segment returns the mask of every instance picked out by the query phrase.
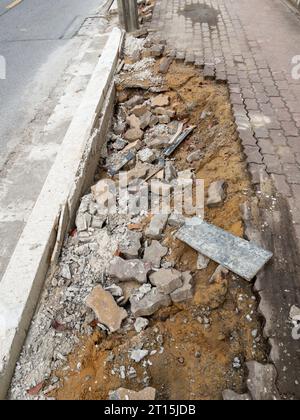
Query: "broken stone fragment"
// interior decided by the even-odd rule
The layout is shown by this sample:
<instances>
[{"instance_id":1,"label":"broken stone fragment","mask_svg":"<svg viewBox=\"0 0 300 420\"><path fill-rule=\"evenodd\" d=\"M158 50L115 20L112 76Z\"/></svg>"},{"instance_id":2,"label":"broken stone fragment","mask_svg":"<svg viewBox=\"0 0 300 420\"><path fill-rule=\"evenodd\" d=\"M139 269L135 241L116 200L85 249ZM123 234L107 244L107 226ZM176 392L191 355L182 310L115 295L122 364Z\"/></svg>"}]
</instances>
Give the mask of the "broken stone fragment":
<instances>
[{"instance_id":1,"label":"broken stone fragment","mask_svg":"<svg viewBox=\"0 0 300 420\"><path fill-rule=\"evenodd\" d=\"M144 98L142 96L136 95L134 96L124 103L125 108L130 109L130 108L134 108L135 106L140 105L144 102Z\"/></svg>"},{"instance_id":2,"label":"broken stone fragment","mask_svg":"<svg viewBox=\"0 0 300 420\"><path fill-rule=\"evenodd\" d=\"M300 308L295 305L293 305L290 310L290 312L289 316L291 320L300 321Z\"/></svg>"},{"instance_id":3,"label":"broken stone fragment","mask_svg":"<svg viewBox=\"0 0 300 420\"><path fill-rule=\"evenodd\" d=\"M200 161L203 155L201 151L195 151L193 152L187 157L187 161L188 163L192 163L196 161Z\"/></svg>"},{"instance_id":4,"label":"broken stone fragment","mask_svg":"<svg viewBox=\"0 0 300 420\"><path fill-rule=\"evenodd\" d=\"M210 185L208 192L208 198L207 203L208 207L213 208L211 207L216 207L222 204L226 198L226 183L223 179L218 181L214 182Z\"/></svg>"},{"instance_id":5,"label":"broken stone fragment","mask_svg":"<svg viewBox=\"0 0 300 420\"><path fill-rule=\"evenodd\" d=\"M174 165L169 161L167 161L165 165L165 178L166 182L170 183L172 180L176 179L177 175L177 171Z\"/></svg>"},{"instance_id":6,"label":"broken stone fragment","mask_svg":"<svg viewBox=\"0 0 300 420\"><path fill-rule=\"evenodd\" d=\"M155 194L155 195L164 197L168 197L170 196L174 186L168 183L163 180L155 179L153 179L150 186L151 194Z\"/></svg>"},{"instance_id":7,"label":"broken stone fragment","mask_svg":"<svg viewBox=\"0 0 300 420\"><path fill-rule=\"evenodd\" d=\"M169 218L168 220L168 224L172 227L178 228L184 225L186 221L185 217L182 214L172 213Z\"/></svg>"},{"instance_id":8,"label":"broken stone fragment","mask_svg":"<svg viewBox=\"0 0 300 420\"><path fill-rule=\"evenodd\" d=\"M210 261L210 259L205 256L204 255L199 253L197 261L197 269L199 270L203 270L207 268Z\"/></svg>"},{"instance_id":9,"label":"broken stone fragment","mask_svg":"<svg viewBox=\"0 0 300 420\"><path fill-rule=\"evenodd\" d=\"M137 333L139 333L144 330L145 330L149 323L148 319L140 317L138 317L135 322L134 325L134 327Z\"/></svg>"},{"instance_id":10,"label":"broken stone fragment","mask_svg":"<svg viewBox=\"0 0 300 420\"><path fill-rule=\"evenodd\" d=\"M148 147L156 149L162 149L168 146L170 141L169 137L165 136L161 136L156 138L155 138L148 141L147 142Z\"/></svg>"},{"instance_id":11,"label":"broken stone fragment","mask_svg":"<svg viewBox=\"0 0 300 420\"><path fill-rule=\"evenodd\" d=\"M248 400L252 400L252 399L249 393L243 394L238 394L235 392L231 390L226 390L222 392L223 398L223 400L226 401L237 401Z\"/></svg>"},{"instance_id":12,"label":"broken stone fragment","mask_svg":"<svg viewBox=\"0 0 300 420\"><path fill-rule=\"evenodd\" d=\"M119 244L119 250L124 258L129 260L130 259L137 259L139 256L139 252L141 248L141 245L142 233L138 232L134 232L127 229L125 235L122 239Z\"/></svg>"},{"instance_id":13,"label":"broken stone fragment","mask_svg":"<svg viewBox=\"0 0 300 420\"><path fill-rule=\"evenodd\" d=\"M131 114L131 115L127 117L126 121L128 125L129 125L131 129L135 129L139 130L140 128L140 119L133 114Z\"/></svg>"},{"instance_id":14,"label":"broken stone fragment","mask_svg":"<svg viewBox=\"0 0 300 420\"><path fill-rule=\"evenodd\" d=\"M275 366L268 364L264 365L259 363L255 361L247 362L247 366L249 373L247 384L248 389L254 401L259 401L261 400L266 401L281 400L277 387L276 388L277 372Z\"/></svg>"},{"instance_id":15,"label":"broken stone fragment","mask_svg":"<svg viewBox=\"0 0 300 420\"><path fill-rule=\"evenodd\" d=\"M171 110L161 107L157 107L153 109L153 113L158 116L161 115L169 116L170 118L174 118L175 114L175 111Z\"/></svg>"},{"instance_id":16,"label":"broken stone fragment","mask_svg":"<svg viewBox=\"0 0 300 420\"><path fill-rule=\"evenodd\" d=\"M130 356L131 359L138 363L142 360L147 356L148 356L149 352L148 350L136 349L138 350L132 350Z\"/></svg>"},{"instance_id":17,"label":"broken stone fragment","mask_svg":"<svg viewBox=\"0 0 300 420\"><path fill-rule=\"evenodd\" d=\"M148 113L148 108L146 104L144 103L145 104L135 106L131 111L131 113L137 117L142 117L147 111Z\"/></svg>"},{"instance_id":18,"label":"broken stone fragment","mask_svg":"<svg viewBox=\"0 0 300 420\"><path fill-rule=\"evenodd\" d=\"M162 94L151 98L151 106L152 108L159 107L169 106L170 102L170 99L168 95L164 95Z\"/></svg>"},{"instance_id":19,"label":"broken stone fragment","mask_svg":"<svg viewBox=\"0 0 300 420\"><path fill-rule=\"evenodd\" d=\"M133 293L140 288L140 283L139 283L136 281L128 281L120 283L120 286L122 290L123 294L123 299L121 303L123 307L129 300Z\"/></svg>"},{"instance_id":20,"label":"broken stone fragment","mask_svg":"<svg viewBox=\"0 0 300 420\"><path fill-rule=\"evenodd\" d=\"M170 57L163 57L160 63L159 69L159 73L166 74L168 71L172 63L173 59Z\"/></svg>"},{"instance_id":21,"label":"broken stone fragment","mask_svg":"<svg viewBox=\"0 0 300 420\"><path fill-rule=\"evenodd\" d=\"M154 240L153 240L150 246L148 246L145 250L144 256L143 260L148 263L149 263L155 268L160 268L162 258L166 256L168 252L168 248L161 245L158 241Z\"/></svg>"},{"instance_id":22,"label":"broken stone fragment","mask_svg":"<svg viewBox=\"0 0 300 420\"><path fill-rule=\"evenodd\" d=\"M119 257L114 257L110 264L108 268L107 273L111 278L114 278L121 282L134 280L140 283L147 283L147 276L151 268L150 264L141 262L140 260L124 260Z\"/></svg>"},{"instance_id":23,"label":"broken stone fragment","mask_svg":"<svg viewBox=\"0 0 300 420\"><path fill-rule=\"evenodd\" d=\"M112 400L127 400L125 401L132 400L155 400L156 395L156 391L154 388L148 387L138 392L131 390L123 388L120 388L114 391L111 391L109 395L109 399Z\"/></svg>"},{"instance_id":24,"label":"broken stone fragment","mask_svg":"<svg viewBox=\"0 0 300 420\"><path fill-rule=\"evenodd\" d=\"M75 224L78 232L82 232L88 230L88 229L91 225L92 220L92 216L88 213L82 213L78 212L76 218Z\"/></svg>"},{"instance_id":25,"label":"broken stone fragment","mask_svg":"<svg viewBox=\"0 0 300 420\"><path fill-rule=\"evenodd\" d=\"M123 320L127 318L127 313L125 309L119 307L115 301L111 293L107 292L100 286L96 286L87 298L86 301L87 306L93 310L99 322L103 324L108 327L111 332L114 332L120 329Z\"/></svg>"},{"instance_id":26,"label":"broken stone fragment","mask_svg":"<svg viewBox=\"0 0 300 420\"><path fill-rule=\"evenodd\" d=\"M219 265L209 280L209 284L213 284L218 283L224 280L227 276L229 272L226 268L220 265Z\"/></svg>"},{"instance_id":27,"label":"broken stone fragment","mask_svg":"<svg viewBox=\"0 0 300 420\"><path fill-rule=\"evenodd\" d=\"M113 143L113 147L116 151L120 151L122 150L127 146L128 142L120 138L119 138Z\"/></svg>"},{"instance_id":28,"label":"broken stone fragment","mask_svg":"<svg viewBox=\"0 0 300 420\"><path fill-rule=\"evenodd\" d=\"M159 292L157 288L152 288L150 292L148 292L140 301L136 296L132 296L130 300L131 304L131 308L132 314L136 317L151 316L158 310L164 307L171 305L171 300L168 294Z\"/></svg>"},{"instance_id":29,"label":"broken stone fragment","mask_svg":"<svg viewBox=\"0 0 300 420\"><path fill-rule=\"evenodd\" d=\"M158 117L152 114L151 115L151 116L149 124L150 127L154 127L159 122Z\"/></svg>"},{"instance_id":30,"label":"broken stone fragment","mask_svg":"<svg viewBox=\"0 0 300 420\"><path fill-rule=\"evenodd\" d=\"M161 269L156 272L150 275L150 280L151 284L157 287L158 291L166 294L170 294L171 293L175 290L181 287L182 287L183 283L182 278L182 273L174 269L168 269L170 270L162 269Z\"/></svg>"},{"instance_id":31,"label":"broken stone fragment","mask_svg":"<svg viewBox=\"0 0 300 420\"><path fill-rule=\"evenodd\" d=\"M194 294L193 289L193 278L190 272L183 272L182 275L183 284L182 286L171 293L171 298L174 303L179 303L193 298Z\"/></svg>"},{"instance_id":32,"label":"broken stone fragment","mask_svg":"<svg viewBox=\"0 0 300 420\"><path fill-rule=\"evenodd\" d=\"M140 128L144 130L149 126L150 126L151 122L153 116L151 112L147 111L147 112L143 114L140 118Z\"/></svg>"},{"instance_id":33,"label":"broken stone fragment","mask_svg":"<svg viewBox=\"0 0 300 420\"><path fill-rule=\"evenodd\" d=\"M146 230L145 234L148 238L153 239L160 240L167 224L169 216L168 214L156 214L152 219L150 223L150 224Z\"/></svg>"},{"instance_id":34,"label":"broken stone fragment","mask_svg":"<svg viewBox=\"0 0 300 420\"><path fill-rule=\"evenodd\" d=\"M155 154L152 150L148 148L144 148L138 152L138 157L141 162L146 163L151 163L156 159L156 155Z\"/></svg>"},{"instance_id":35,"label":"broken stone fragment","mask_svg":"<svg viewBox=\"0 0 300 420\"><path fill-rule=\"evenodd\" d=\"M141 129L137 128L132 128L128 130L127 130L124 136L125 139L130 142L133 142L137 140L141 140L143 136L143 132Z\"/></svg>"}]
</instances>

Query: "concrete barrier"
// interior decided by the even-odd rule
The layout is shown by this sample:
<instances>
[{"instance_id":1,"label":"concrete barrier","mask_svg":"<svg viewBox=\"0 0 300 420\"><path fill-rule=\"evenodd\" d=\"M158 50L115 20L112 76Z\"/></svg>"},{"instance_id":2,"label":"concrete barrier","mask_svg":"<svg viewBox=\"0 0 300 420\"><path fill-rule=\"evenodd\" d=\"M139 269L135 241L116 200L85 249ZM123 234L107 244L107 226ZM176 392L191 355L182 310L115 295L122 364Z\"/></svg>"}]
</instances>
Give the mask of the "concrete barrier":
<instances>
[{"instance_id":1,"label":"concrete barrier","mask_svg":"<svg viewBox=\"0 0 300 420\"><path fill-rule=\"evenodd\" d=\"M21 236L7 269L0 284L0 399L5 399L18 358L21 350L47 274L51 263L55 263L59 255L65 234L72 224L74 214L78 206L80 197L87 186L91 183L99 157L100 151L105 139L114 104L114 92L113 79L124 34L116 27L111 33L100 59L86 90L83 100L74 117L66 134L55 162L48 176L34 208Z\"/></svg>"}]
</instances>

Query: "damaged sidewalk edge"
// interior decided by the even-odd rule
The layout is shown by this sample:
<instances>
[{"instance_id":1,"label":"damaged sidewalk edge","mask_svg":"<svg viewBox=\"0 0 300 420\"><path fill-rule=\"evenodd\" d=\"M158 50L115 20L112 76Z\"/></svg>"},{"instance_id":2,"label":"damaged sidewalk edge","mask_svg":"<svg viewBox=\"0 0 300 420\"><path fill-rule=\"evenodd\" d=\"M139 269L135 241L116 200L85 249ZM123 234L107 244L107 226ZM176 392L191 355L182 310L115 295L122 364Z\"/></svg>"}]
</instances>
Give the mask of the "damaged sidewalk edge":
<instances>
[{"instance_id":1,"label":"damaged sidewalk edge","mask_svg":"<svg viewBox=\"0 0 300 420\"><path fill-rule=\"evenodd\" d=\"M0 309L0 319L4 328L0 336L0 399L5 399L15 367L40 295L51 260L55 262L63 238L70 224L82 193L93 173L101 147L101 142L105 137L104 133L107 128L113 109L115 91L112 82L118 62L124 34L120 29L114 28L111 33L84 95L82 102L75 115L64 138L60 151L51 169L33 210L21 236L0 285L1 304Z\"/></svg>"}]
</instances>

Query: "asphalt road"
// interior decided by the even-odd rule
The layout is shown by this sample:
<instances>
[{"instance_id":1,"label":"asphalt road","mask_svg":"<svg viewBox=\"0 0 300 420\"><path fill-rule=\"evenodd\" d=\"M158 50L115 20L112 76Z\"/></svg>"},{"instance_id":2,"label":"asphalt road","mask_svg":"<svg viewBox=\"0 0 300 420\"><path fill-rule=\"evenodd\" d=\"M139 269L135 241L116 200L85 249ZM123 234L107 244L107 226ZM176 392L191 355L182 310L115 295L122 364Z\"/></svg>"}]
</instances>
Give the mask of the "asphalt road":
<instances>
[{"instance_id":1,"label":"asphalt road","mask_svg":"<svg viewBox=\"0 0 300 420\"><path fill-rule=\"evenodd\" d=\"M77 52L71 49L71 39L87 16L92 14L105 2L103 0L0 0L0 171L5 162L23 139L23 133L27 123L35 119L36 112L42 112L41 107L43 103L47 98L61 76L68 60ZM3 72L1 55L6 61L6 79L2 81Z\"/></svg>"}]
</instances>

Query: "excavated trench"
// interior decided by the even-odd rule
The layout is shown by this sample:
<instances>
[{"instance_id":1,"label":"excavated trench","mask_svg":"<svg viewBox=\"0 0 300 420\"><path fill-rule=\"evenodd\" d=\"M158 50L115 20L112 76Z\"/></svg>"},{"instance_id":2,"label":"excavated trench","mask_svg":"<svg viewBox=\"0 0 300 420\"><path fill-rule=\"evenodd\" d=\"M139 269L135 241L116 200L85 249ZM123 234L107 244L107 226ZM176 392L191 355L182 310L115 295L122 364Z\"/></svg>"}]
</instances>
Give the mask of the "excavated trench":
<instances>
[{"instance_id":1,"label":"excavated trench","mask_svg":"<svg viewBox=\"0 0 300 420\"><path fill-rule=\"evenodd\" d=\"M81 337L78 345L70 355L64 367L55 372L61 384L49 395L59 400L68 399L108 399L110 391L122 387L139 391L148 385L157 389L157 399L178 400L222 400L222 393L226 388L241 393L246 392L245 383L247 376L246 362L252 360L263 363L267 361L267 347L262 335L262 325L257 310L258 303L253 293L252 285L231 273L218 277L213 285L208 282L218 265L211 261L206 269L197 269L198 255L194 250L174 238L174 228L168 226L160 243L170 249L164 262L169 262L178 270L192 272L194 279L194 296L192 300L161 309L149 318L150 323L145 331L138 333L134 330L132 321L113 335L101 330L95 321L91 321L92 330L89 335ZM206 192L211 182L222 179L227 182L227 197L224 203L216 208L205 208L206 220L240 237L245 234L240 207L253 194L247 172L242 151L233 120L227 86L204 80L199 69L174 61L164 76L158 75L160 60L155 61L145 69L137 68L129 56L124 58L129 70L119 74L115 115L119 115L124 102L137 95L141 95L146 101L159 94L150 92L157 81L164 95L170 97L170 107L175 113L174 121L183 121L187 124L196 126L194 132L177 150L172 157L178 172L192 168L197 179L204 179ZM137 347L148 350L148 357L136 364L130 357L130 350ZM138 223L131 224L130 228L141 232L145 243L145 229L150 217L146 217ZM96 180L108 177L103 163L107 163L108 157L101 160ZM186 159L191 153L201 150L201 159L189 164ZM108 156L115 152L110 137L108 145ZM144 70L150 77L140 77Z\"/></svg>"}]
</instances>

